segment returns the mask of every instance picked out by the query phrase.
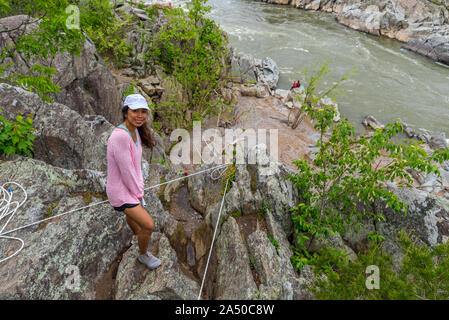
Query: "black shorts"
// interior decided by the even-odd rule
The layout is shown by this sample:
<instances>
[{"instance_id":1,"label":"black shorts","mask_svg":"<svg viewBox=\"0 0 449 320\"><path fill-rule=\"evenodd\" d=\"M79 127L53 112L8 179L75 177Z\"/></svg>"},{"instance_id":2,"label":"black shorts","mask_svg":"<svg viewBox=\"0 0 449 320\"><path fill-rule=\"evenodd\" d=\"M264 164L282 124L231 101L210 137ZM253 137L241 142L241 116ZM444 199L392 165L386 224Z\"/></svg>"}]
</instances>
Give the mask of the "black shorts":
<instances>
[{"instance_id":1,"label":"black shorts","mask_svg":"<svg viewBox=\"0 0 449 320\"><path fill-rule=\"evenodd\" d=\"M137 204L128 204L126 203L121 206L119 207L112 207L117 211L123 211L127 208L131 208L135 207L139 205L139 203Z\"/></svg>"}]
</instances>

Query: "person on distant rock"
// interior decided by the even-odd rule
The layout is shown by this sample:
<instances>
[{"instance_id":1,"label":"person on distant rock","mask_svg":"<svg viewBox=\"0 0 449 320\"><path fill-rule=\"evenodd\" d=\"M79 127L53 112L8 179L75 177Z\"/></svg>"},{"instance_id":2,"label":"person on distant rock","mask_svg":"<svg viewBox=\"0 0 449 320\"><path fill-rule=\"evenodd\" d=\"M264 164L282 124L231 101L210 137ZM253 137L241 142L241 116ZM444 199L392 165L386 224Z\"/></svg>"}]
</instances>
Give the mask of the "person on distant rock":
<instances>
[{"instance_id":1,"label":"person on distant rock","mask_svg":"<svg viewBox=\"0 0 449 320\"><path fill-rule=\"evenodd\" d=\"M289 89L291 90L295 88L296 88L296 81L294 81L292 87Z\"/></svg>"},{"instance_id":2,"label":"person on distant rock","mask_svg":"<svg viewBox=\"0 0 449 320\"><path fill-rule=\"evenodd\" d=\"M139 94L131 94L126 97L122 110L124 122L113 130L108 140L107 149L107 183L106 190L109 201L116 211L124 212L128 224L134 233L133 240L133 244L137 242L140 254L138 260L149 268L154 269L161 265L161 260L155 257L147 250L154 227L154 220L144 207L145 203L143 198L144 194L144 185L141 167L142 153L142 144L153 149L154 142L149 129L146 123L148 115L149 109L147 102L143 96Z\"/></svg>"},{"instance_id":3,"label":"person on distant rock","mask_svg":"<svg viewBox=\"0 0 449 320\"><path fill-rule=\"evenodd\" d=\"M298 80L299 81L294 81L294 82L291 88L289 89L291 90L297 88L301 87L300 86L300 81Z\"/></svg>"}]
</instances>

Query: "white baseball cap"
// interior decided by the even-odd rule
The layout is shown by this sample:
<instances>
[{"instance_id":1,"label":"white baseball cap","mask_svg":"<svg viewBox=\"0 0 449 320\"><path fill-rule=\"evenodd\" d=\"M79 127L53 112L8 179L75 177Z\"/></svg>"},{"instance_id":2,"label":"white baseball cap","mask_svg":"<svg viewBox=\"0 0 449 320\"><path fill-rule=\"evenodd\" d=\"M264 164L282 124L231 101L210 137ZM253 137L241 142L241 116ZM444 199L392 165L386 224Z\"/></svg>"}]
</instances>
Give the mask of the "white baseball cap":
<instances>
[{"instance_id":1,"label":"white baseball cap","mask_svg":"<svg viewBox=\"0 0 449 320\"><path fill-rule=\"evenodd\" d=\"M148 106L148 104L145 98L140 94L131 94L126 97L124 102L124 106L128 106L129 108L133 110L140 109L145 109L150 110Z\"/></svg>"}]
</instances>

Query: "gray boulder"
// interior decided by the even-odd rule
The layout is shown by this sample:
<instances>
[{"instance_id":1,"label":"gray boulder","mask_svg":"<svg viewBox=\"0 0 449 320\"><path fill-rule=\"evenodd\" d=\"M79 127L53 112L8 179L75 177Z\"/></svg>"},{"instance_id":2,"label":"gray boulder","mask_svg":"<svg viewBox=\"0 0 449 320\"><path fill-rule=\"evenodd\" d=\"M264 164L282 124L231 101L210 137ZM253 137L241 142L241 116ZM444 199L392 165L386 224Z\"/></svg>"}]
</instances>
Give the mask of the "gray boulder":
<instances>
[{"instance_id":1,"label":"gray boulder","mask_svg":"<svg viewBox=\"0 0 449 320\"><path fill-rule=\"evenodd\" d=\"M220 300L227 300L231 299L244 300L254 299L258 298L258 290L253 278L249 263L248 253L244 242L240 234L239 227L234 218L229 217L226 222L222 225L221 232L216 244L217 256L216 287L215 299Z\"/></svg>"},{"instance_id":2,"label":"gray boulder","mask_svg":"<svg viewBox=\"0 0 449 320\"><path fill-rule=\"evenodd\" d=\"M429 143L429 146L434 149L438 149L442 150L448 148L448 140L447 140L444 132L439 132L441 133L435 133L431 135Z\"/></svg>"},{"instance_id":3,"label":"gray boulder","mask_svg":"<svg viewBox=\"0 0 449 320\"><path fill-rule=\"evenodd\" d=\"M86 170L66 170L53 167L42 162L30 159L0 162L0 181L14 180L22 185L28 193L28 199L9 223L5 231L77 208L84 207L88 204L83 199L90 199L95 206L67 214L54 220L8 234L23 239L24 246L21 252L0 264L0 298L5 299L95 299L97 284L129 242L131 233L124 220L124 216L113 210L109 203L100 198L103 184L101 174ZM0 239L0 255L4 257L18 250L18 241ZM14 185L12 187L17 197L24 197Z\"/></svg>"},{"instance_id":4,"label":"gray boulder","mask_svg":"<svg viewBox=\"0 0 449 320\"><path fill-rule=\"evenodd\" d=\"M34 143L34 157L53 165L69 169L78 169L82 168L105 171L107 166L106 147L107 138L113 130L113 126L107 121L93 123L84 119L76 112L66 106L59 103L50 103L44 102L35 94L17 87L2 83L0 87L0 102L4 111L2 114L11 121L20 113L33 115L33 126L35 130L32 134L36 136ZM93 126L95 123L95 131Z\"/></svg>"},{"instance_id":5,"label":"gray boulder","mask_svg":"<svg viewBox=\"0 0 449 320\"><path fill-rule=\"evenodd\" d=\"M280 73L277 65L275 61L269 57L267 57L262 60L262 64L260 68L258 70L257 77L257 81L262 83L266 85L271 89L274 90L276 87L279 80L279 77Z\"/></svg>"},{"instance_id":6,"label":"gray boulder","mask_svg":"<svg viewBox=\"0 0 449 320\"><path fill-rule=\"evenodd\" d=\"M440 28L435 32L427 36L422 37L417 39L412 39L406 43L403 47L404 48L430 58L433 60L449 65L449 26L445 26L444 28Z\"/></svg>"},{"instance_id":7,"label":"gray boulder","mask_svg":"<svg viewBox=\"0 0 449 320\"><path fill-rule=\"evenodd\" d=\"M363 119L362 123L366 128L370 128L375 130L378 129L383 129L384 127L384 125L380 123L377 119L370 115L368 115Z\"/></svg>"},{"instance_id":8,"label":"gray boulder","mask_svg":"<svg viewBox=\"0 0 449 320\"><path fill-rule=\"evenodd\" d=\"M155 255L162 260L161 266L154 270L150 270L137 260L138 254L138 250L132 246L124 255L119 267L117 274L115 299L120 300L182 300L194 300L198 295L200 287L196 282L185 275L181 269L176 253L165 235L158 233L154 233L152 237L156 240L152 250Z\"/></svg>"},{"instance_id":9,"label":"gray boulder","mask_svg":"<svg viewBox=\"0 0 449 320\"><path fill-rule=\"evenodd\" d=\"M248 237L247 242L250 254L254 262L254 266L256 271L259 276L261 283L259 286L260 296L259 298L263 300L291 300L304 299L309 297L309 293L297 276L290 261L291 252L288 247L280 246L277 250L273 245L265 233L261 230L257 230ZM286 250L290 251L287 255L281 252Z\"/></svg>"},{"instance_id":10,"label":"gray boulder","mask_svg":"<svg viewBox=\"0 0 449 320\"><path fill-rule=\"evenodd\" d=\"M264 58L263 60L257 59L248 54L239 54L235 49L232 51L231 64L231 74L233 77L235 82L244 83L248 82L252 84L260 84L267 87L272 90L275 89L279 80L279 70L275 61L268 57Z\"/></svg>"},{"instance_id":11,"label":"gray boulder","mask_svg":"<svg viewBox=\"0 0 449 320\"><path fill-rule=\"evenodd\" d=\"M377 231L385 237L384 248L387 253L391 254L395 263L398 264L402 258L403 254L396 235L401 231L411 232L422 243L432 246L446 242L449 238L449 204L448 200L421 190L406 188L399 188L389 185L389 190L396 194L400 200L405 202L408 207L406 216L401 212L396 212L389 207L387 207L385 202L380 199L376 201L374 205L376 210L384 215L386 220L385 222L374 222L369 219L365 222L365 227L357 233L349 232L343 235L346 244L357 252L367 249L368 241L367 232Z\"/></svg>"}]
</instances>

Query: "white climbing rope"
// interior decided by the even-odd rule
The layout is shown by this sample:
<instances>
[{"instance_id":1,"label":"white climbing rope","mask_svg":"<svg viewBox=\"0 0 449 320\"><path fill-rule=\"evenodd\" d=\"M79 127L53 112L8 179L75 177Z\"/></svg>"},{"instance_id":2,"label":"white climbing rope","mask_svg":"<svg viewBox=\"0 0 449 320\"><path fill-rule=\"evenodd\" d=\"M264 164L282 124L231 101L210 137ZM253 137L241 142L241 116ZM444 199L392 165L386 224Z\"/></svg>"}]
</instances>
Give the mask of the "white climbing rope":
<instances>
[{"instance_id":1,"label":"white climbing rope","mask_svg":"<svg viewBox=\"0 0 449 320\"><path fill-rule=\"evenodd\" d=\"M6 218L7 218L6 222L0 230L0 235L1 233L0 239L6 239L18 241L20 242L20 248L10 256L6 258L0 259L0 263L6 260L11 258L16 255L21 251L24 246L24 241L20 238L8 236L3 236L3 231L11 220L17 211L19 207L23 205L23 204L27 199L26 191L24 189L21 185L14 182L7 182L0 187L1 200L0 205L0 223ZM6 189L6 186L10 185L15 185L22 189L25 195L24 199L20 203L16 201L12 201L13 193L11 188Z\"/></svg>"},{"instance_id":2,"label":"white climbing rope","mask_svg":"<svg viewBox=\"0 0 449 320\"><path fill-rule=\"evenodd\" d=\"M224 201L224 200L226 193L229 180L229 177L226 182L225 190L224 191L222 200L220 208L218 217L217 218L216 224L212 241L211 246L210 248L207 262L203 277L201 286L197 301L198 300L200 300L203 288L204 282L206 277L209 264L212 251L214 244L216 234L220 220L220 218Z\"/></svg>"},{"instance_id":3,"label":"white climbing rope","mask_svg":"<svg viewBox=\"0 0 449 320\"><path fill-rule=\"evenodd\" d=\"M50 220L78 211L108 202L108 200L98 202L82 207L70 210L57 215L34 222L11 230L5 231L4 230L12 219L17 211L27 200L27 194L25 189L19 184L15 182L5 182L0 188L0 227L4 219L7 218L6 222L0 229L0 239L6 239L19 241L21 245L14 253L4 258L0 258L0 263L5 261L17 255L24 247L24 241L19 238L6 235L32 226ZM212 176L212 173L215 172L230 165L232 163L228 163L203 170L181 177L145 188L144 190L155 188L176 181L197 175L212 170L211 178L215 180L220 178L224 171L220 171L218 177ZM24 198L20 203L16 201L12 201L14 192L11 188L12 185L15 185L23 191Z\"/></svg>"}]
</instances>

